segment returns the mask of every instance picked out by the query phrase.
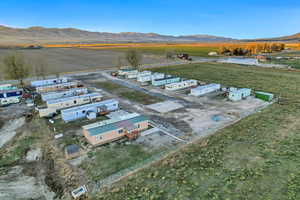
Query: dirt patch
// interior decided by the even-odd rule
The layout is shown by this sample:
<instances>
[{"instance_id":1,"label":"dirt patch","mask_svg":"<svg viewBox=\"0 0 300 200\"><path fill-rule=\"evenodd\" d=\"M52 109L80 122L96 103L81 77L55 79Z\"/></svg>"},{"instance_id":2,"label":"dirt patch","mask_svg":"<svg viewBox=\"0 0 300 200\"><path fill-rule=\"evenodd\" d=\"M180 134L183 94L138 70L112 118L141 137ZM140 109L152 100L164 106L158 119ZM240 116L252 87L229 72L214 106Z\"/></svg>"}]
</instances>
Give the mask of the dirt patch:
<instances>
[{"instance_id":1,"label":"dirt patch","mask_svg":"<svg viewBox=\"0 0 300 200\"><path fill-rule=\"evenodd\" d=\"M1 148L12 139L17 134L16 130L24 125L25 121L25 118L23 117L21 118L9 121L0 131L0 148Z\"/></svg>"},{"instance_id":2,"label":"dirt patch","mask_svg":"<svg viewBox=\"0 0 300 200\"><path fill-rule=\"evenodd\" d=\"M16 166L8 170L6 174L0 176L0 199L5 200L13 199L16 200L33 199L50 200L54 199L55 195L53 192L49 191L49 190L45 185L42 180L43 176L39 176L39 178L31 177L33 176L28 176L23 173L23 167L21 166Z\"/></svg>"}]
</instances>

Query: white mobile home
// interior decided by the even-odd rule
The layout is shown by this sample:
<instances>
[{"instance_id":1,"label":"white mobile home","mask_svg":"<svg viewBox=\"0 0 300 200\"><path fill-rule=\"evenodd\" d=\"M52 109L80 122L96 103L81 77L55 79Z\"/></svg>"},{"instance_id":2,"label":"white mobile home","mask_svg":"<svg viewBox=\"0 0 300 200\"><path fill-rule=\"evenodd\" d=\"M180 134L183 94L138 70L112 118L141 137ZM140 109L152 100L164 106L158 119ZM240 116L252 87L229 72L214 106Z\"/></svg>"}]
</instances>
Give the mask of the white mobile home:
<instances>
[{"instance_id":1,"label":"white mobile home","mask_svg":"<svg viewBox=\"0 0 300 200\"><path fill-rule=\"evenodd\" d=\"M151 72L147 74L146 73L144 74L138 75L137 80L139 82L149 82L155 79L161 79L165 78L165 74L161 73L156 73L158 72L151 74Z\"/></svg>"},{"instance_id":2,"label":"white mobile home","mask_svg":"<svg viewBox=\"0 0 300 200\"><path fill-rule=\"evenodd\" d=\"M110 99L108 100L107 100L95 103L79 106L67 109L61 110L61 115L62 119L66 122L68 122L83 118L87 117L88 114L93 112L96 113L104 113L113 111L118 109L118 101L114 99Z\"/></svg>"},{"instance_id":3,"label":"white mobile home","mask_svg":"<svg viewBox=\"0 0 300 200\"><path fill-rule=\"evenodd\" d=\"M55 99L67 97L76 96L89 93L87 88L73 88L65 91L51 92L43 93L41 94L41 98L43 101L47 101Z\"/></svg>"},{"instance_id":4,"label":"white mobile home","mask_svg":"<svg viewBox=\"0 0 300 200\"><path fill-rule=\"evenodd\" d=\"M197 80L184 80L186 81L182 81L177 83L173 83L165 85L165 89L167 90L174 91L176 90L188 88L193 86L197 86L198 83Z\"/></svg>"},{"instance_id":5,"label":"white mobile home","mask_svg":"<svg viewBox=\"0 0 300 200\"><path fill-rule=\"evenodd\" d=\"M36 87L36 92L40 93L45 92L58 91L65 90L73 88L78 88L84 86L78 81L75 81L71 82L61 83L59 84L51 85Z\"/></svg>"},{"instance_id":6,"label":"white mobile home","mask_svg":"<svg viewBox=\"0 0 300 200\"><path fill-rule=\"evenodd\" d=\"M20 101L20 97L10 97L6 98L1 98L0 101L0 105L4 106L5 105L17 103L21 102Z\"/></svg>"},{"instance_id":7,"label":"white mobile home","mask_svg":"<svg viewBox=\"0 0 300 200\"><path fill-rule=\"evenodd\" d=\"M238 89L234 91L230 91L228 95L228 99L232 101L238 101L243 99L251 95L251 89L247 88L241 88L243 89Z\"/></svg>"},{"instance_id":8,"label":"white mobile home","mask_svg":"<svg viewBox=\"0 0 300 200\"><path fill-rule=\"evenodd\" d=\"M40 117L43 117L50 116L56 113L57 111L62 109L65 108L73 107L74 106L86 104L94 102L101 101L102 97L103 97L101 94L97 93L90 93L92 94L88 94L77 96L69 97L58 99L50 100L46 102L47 106L47 108L43 108L39 109L39 113Z\"/></svg>"},{"instance_id":9,"label":"white mobile home","mask_svg":"<svg viewBox=\"0 0 300 200\"><path fill-rule=\"evenodd\" d=\"M129 72L124 76L128 79L133 79L137 78L139 72L137 70L134 70Z\"/></svg>"},{"instance_id":10,"label":"white mobile home","mask_svg":"<svg viewBox=\"0 0 300 200\"><path fill-rule=\"evenodd\" d=\"M138 71L133 69L121 69L119 70L118 71L118 75L123 76L125 76L129 73L138 73Z\"/></svg>"},{"instance_id":11,"label":"white mobile home","mask_svg":"<svg viewBox=\"0 0 300 200\"><path fill-rule=\"evenodd\" d=\"M195 87L197 88L192 88L190 92L190 95L197 96L205 95L206 94L217 91L221 89L221 85L219 84L214 83L206 85Z\"/></svg>"},{"instance_id":12,"label":"white mobile home","mask_svg":"<svg viewBox=\"0 0 300 200\"><path fill-rule=\"evenodd\" d=\"M12 84L3 84L1 85L0 86L0 91L5 90L14 90L19 89L15 86L10 85Z\"/></svg>"},{"instance_id":13,"label":"white mobile home","mask_svg":"<svg viewBox=\"0 0 300 200\"><path fill-rule=\"evenodd\" d=\"M60 78L50 79L45 80L41 80L33 81L31 82L31 86L36 87L44 86L49 85L64 83L68 82L68 78L64 77Z\"/></svg>"}]
</instances>

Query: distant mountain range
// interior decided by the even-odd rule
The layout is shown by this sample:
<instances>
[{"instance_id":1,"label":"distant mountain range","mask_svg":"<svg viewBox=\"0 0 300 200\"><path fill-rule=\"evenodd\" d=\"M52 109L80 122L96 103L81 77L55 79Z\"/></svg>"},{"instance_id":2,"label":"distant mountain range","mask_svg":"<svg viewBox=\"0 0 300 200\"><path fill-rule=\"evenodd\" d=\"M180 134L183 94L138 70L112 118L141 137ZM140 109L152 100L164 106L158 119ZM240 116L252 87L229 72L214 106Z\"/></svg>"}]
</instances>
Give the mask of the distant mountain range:
<instances>
[{"instance_id":1,"label":"distant mountain range","mask_svg":"<svg viewBox=\"0 0 300 200\"><path fill-rule=\"evenodd\" d=\"M5 26L0 26L0 44L32 44L55 43L85 42L87 43L102 42L231 42L240 41L232 38L221 37L209 35L185 35L181 36L163 35L152 33L125 32L119 33L97 32L92 32L78 29L70 28L47 28L41 27L19 28L13 28ZM260 39L256 41L265 40L271 41L284 40L300 40L300 33L295 35L286 37L266 39Z\"/></svg>"}]
</instances>

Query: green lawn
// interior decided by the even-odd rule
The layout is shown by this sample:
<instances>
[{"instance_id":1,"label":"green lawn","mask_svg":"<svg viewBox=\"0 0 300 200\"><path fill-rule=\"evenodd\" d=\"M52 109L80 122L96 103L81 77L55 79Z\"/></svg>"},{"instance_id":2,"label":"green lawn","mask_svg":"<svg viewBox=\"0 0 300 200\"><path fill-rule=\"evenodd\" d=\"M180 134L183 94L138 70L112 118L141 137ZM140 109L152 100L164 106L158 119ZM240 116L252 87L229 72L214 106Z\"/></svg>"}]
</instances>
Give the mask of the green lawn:
<instances>
[{"instance_id":1,"label":"green lawn","mask_svg":"<svg viewBox=\"0 0 300 200\"><path fill-rule=\"evenodd\" d=\"M100 88L102 88L123 98L128 100L146 105L156 103L162 101L160 98L152 96L143 92L137 91L115 83L107 81L108 82L100 82L96 83L96 86Z\"/></svg>"},{"instance_id":2,"label":"green lawn","mask_svg":"<svg viewBox=\"0 0 300 200\"><path fill-rule=\"evenodd\" d=\"M294 59L292 60L272 60L271 63L280 64L282 64L290 66L296 69L300 69L300 59Z\"/></svg>"},{"instance_id":3,"label":"green lawn","mask_svg":"<svg viewBox=\"0 0 300 200\"><path fill-rule=\"evenodd\" d=\"M276 69L268 69L242 66L231 64L204 63L202 64L176 66L168 69L168 72L188 78L194 78L209 82L215 82L235 86L252 88L275 93L286 99L285 103L276 103L256 114L250 116L233 125L222 130L206 139L197 142L174 154L169 156L164 160L116 184L114 188L99 192L97 199L124 200L138 199L169 200L210 200L214 199L227 200L300 200L300 107L298 99L300 98L300 73ZM166 68L156 69L156 71L164 72Z\"/></svg>"},{"instance_id":4,"label":"green lawn","mask_svg":"<svg viewBox=\"0 0 300 200\"><path fill-rule=\"evenodd\" d=\"M109 176L121 170L132 166L150 157L152 154L151 152L147 152L142 149L141 146L131 144L127 145L123 144L115 144L111 146L104 146L99 149L89 153L88 155L90 159L82 164L81 167L86 171L89 178L94 181L100 180Z\"/></svg>"}]
</instances>

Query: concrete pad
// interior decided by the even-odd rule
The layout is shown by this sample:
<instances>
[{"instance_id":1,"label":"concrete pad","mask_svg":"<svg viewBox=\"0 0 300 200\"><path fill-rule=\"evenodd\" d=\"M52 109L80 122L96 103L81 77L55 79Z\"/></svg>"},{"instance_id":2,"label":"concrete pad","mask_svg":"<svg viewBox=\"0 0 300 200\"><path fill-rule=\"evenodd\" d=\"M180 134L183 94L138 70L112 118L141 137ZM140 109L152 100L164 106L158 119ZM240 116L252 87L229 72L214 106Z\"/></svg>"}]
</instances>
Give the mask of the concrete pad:
<instances>
[{"instance_id":1,"label":"concrete pad","mask_svg":"<svg viewBox=\"0 0 300 200\"><path fill-rule=\"evenodd\" d=\"M146 107L152 110L156 111L160 113L165 113L173 111L184 107L184 106L179 103L172 101L163 101L165 102L161 102L149 105Z\"/></svg>"}]
</instances>

